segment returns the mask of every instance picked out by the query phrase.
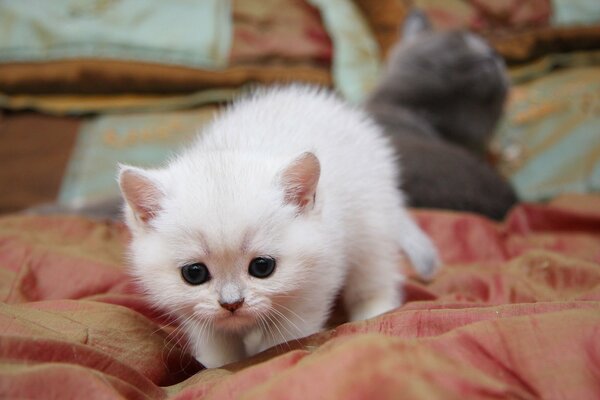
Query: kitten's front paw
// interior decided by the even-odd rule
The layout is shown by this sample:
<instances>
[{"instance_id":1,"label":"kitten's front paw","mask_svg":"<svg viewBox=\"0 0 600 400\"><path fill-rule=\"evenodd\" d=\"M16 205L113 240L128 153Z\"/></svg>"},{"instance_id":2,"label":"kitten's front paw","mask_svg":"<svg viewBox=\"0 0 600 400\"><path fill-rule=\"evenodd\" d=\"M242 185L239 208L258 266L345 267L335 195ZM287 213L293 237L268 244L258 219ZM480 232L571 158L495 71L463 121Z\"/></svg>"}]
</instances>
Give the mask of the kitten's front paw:
<instances>
[{"instance_id":1,"label":"kitten's front paw","mask_svg":"<svg viewBox=\"0 0 600 400\"><path fill-rule=\"evenodd\" d=\"M213 354L209 355L203 354L196 354L195 357L205 368L217 368L228 364L239 360L229 357L222 357L221 355Z\"/></svg>"},{"instance_id":2,"label":"kitten's front paw","mask_svg":"<svg viewBox=\"0 0 600 400\"><path fill-rule=\"evenodd\" d=\"M360 303L353 305L349 311L351 321L357 321L364 320L372 318L394 309L400 306L400 301L397 299L386 299L376 298L365 301L361 301Z\"/></svg>"},{"instance_id":3,"label":"kitten's front paw","mask_svg":"<svg viewBox=\"0 0 600 400\"><path fill-rule=\"evenodd\" d=\"M199 362L207 368L216 368L241 360L246 356L243 342L238 337L214 337L209 341L206 340L196 344L194 355Z\"/></svg>"}]
</instances>

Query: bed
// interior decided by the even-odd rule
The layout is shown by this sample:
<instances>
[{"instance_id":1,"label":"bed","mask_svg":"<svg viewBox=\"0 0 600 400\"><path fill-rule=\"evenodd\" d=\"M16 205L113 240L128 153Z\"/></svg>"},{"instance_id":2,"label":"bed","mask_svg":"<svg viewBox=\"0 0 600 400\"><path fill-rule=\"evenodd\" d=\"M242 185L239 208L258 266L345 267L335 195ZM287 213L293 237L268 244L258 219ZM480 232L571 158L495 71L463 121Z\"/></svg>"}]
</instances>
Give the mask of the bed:
<instances>
[{"instance_id":1,"label":"bed","mask_svg":"<svg viewBox=\"0 0 600 400\"><path fill-rule=\"evenodd\" d=\"M369 321L344 323L341 310L336 310L334 327L301 340L285 343L241 362L216 369L204 369L186 351L185 341L174 328L174 321L147 305L127 276L122 256L129 235L122 224L70 216L11 216L0 220L0 293L3 300L0 313L0 392L3 398L133 398L139 399L244 398L592 398L599 397L600 351L597 338L600 327L600 196L566 196L546 205L520 205L500 224L478 216L440 211L418 211L413 214L438 245L445 267L430 284L411 277L406 284L406 305Z\"/></svg>"}]
</instances>

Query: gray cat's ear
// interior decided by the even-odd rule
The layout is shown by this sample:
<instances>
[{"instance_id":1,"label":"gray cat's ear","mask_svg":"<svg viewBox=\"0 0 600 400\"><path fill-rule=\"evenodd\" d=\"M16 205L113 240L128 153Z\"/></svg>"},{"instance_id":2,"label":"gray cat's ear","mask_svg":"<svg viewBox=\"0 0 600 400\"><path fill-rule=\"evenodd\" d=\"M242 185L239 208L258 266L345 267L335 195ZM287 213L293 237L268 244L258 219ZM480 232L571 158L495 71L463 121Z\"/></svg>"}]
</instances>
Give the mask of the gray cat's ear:
<instances>
[{"instance_id":1,"label":"gray cat's ear","mask_svg":"<svg viewBox=\"0 0 600 400\"><path fill-rule=\"evenodd\" d=\"M320 175L320 164L318 159L312 152L305 152L298 157L288 166L283 171L281 175L281 182L284 192L284 201L288 204L296 206L300 212L311 209L314 204L317 186Z\"/></svg>"},{"instance_id":2,"label":"gray cat's ear","mask_svg":"<svg viewBox=\"0 0 600 400\"><path fill-rule=\"evenodd\" d=\"M422 34L426 32L430 32L432 28L431 24L426 14L422 11L416 8L415 7L405 19L402 28L402 40L405 41L412 40Z\"/></svg>"},{"instance_id":3,"label":"gray cat's ear","mask_svg":"<svg viewBox=\"0 0 600 400\"><path fill-rule=\"evenodd\" d=\"M146 171L134 167L121 165L119 175L119 185L124 198L137 220L146 223L156 216L161 208L160 204L164 195L158 184L154 180Z\"/></svg>"}]
</instances>

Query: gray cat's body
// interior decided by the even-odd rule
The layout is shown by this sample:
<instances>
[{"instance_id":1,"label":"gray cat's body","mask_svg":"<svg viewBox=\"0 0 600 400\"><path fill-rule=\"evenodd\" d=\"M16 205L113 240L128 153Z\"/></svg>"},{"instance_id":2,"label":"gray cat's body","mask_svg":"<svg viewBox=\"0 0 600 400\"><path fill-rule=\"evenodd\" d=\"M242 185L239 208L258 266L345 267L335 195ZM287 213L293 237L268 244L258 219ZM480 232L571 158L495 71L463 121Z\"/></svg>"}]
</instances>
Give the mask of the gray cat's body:
<instances>
[{"instance_id":1,"label":"gray cat's body","mask_svg":"<svg viewBox=\"0 0 600 400\"><path fill-rule=\"evenodd\" d=\"M516 201L515 193L509 184L483 159L486 148L500 116L509 86L503 62L485 42L472 33L458 31L437 33L430 30L426 19L420 12L413 12L405 22L403 38L392 50L385 73L365 105L371 115L387 132L400 155L403 169L402 184L411 205L415 207L438 208L477 212L499 220Z\"/></svg>"}]
</instances>

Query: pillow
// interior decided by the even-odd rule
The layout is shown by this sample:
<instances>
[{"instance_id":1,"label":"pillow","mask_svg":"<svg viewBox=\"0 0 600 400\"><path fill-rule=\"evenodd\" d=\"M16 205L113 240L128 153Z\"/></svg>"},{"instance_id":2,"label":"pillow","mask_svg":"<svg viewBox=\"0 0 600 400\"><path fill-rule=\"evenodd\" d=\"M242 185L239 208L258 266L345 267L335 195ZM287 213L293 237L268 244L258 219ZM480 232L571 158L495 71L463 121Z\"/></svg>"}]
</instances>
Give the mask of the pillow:
<instances>
[{"instance_id":1,"label":"pillow","mask_svg":"<svg viewBox=\"0 0 600 400\"><path fill-rule=\"evenodd\" d=\"M61 4L52 3L53 13L75 22L48 32L50 44L32 34L41 26L45 29L54 28L36 20L6 12L4 18L14 26L3 48L0 40L0 92L7 94L75 93L81 94L150 93L188 93L212 87L234 87L252 81L267 83L295 79L321 84L330 84L331 43L319 14L304 1L282 0L269 0L270 8L261 7L262 0L249 0L201 2L188 12L194 16L206 14L205 19L211 22L206 29L200 30L196 27L203 21L176 17L177 12L187 14L177 4L168 2L148 5L130 1L101 3L61 0ZM7 3L2 7L38 12L29 2L17 5ZM174 20L183 25L173 33L164 31ZM204 35L205 39L189 38L179 45L174 44L187 35L191 36ZM136 25L135 34L127 35L126 25ZM51 43L69 40L74 42L64 46ZM79 43L74 39L81 33L85 39ZM158 36L164 40L153 46ZM115 15L119 17L116 24L112 19ZM20 47L11 48L20 42ZM291 41L293 46L284 46Z\"/></svg>"},{"instance_id":2,"label":"pillow","mask_svg":"<svg viewBox=\"0 0 600 400\"><path fill-rule=\"evenodd\" d=\"M182 57L176 62L166 56L173 53L168 48L164 57L157 48L152 53L156 58L137 58L122 52L111 56L97 51L48 60L38 54L35 60L2 59L0 50L0 106L15 109L32 108L54 113L83 113L118 109L120 105L127 104L127 110L146 108L150 102L153 110L162 108L153 100L138 97L162 95L177 96L168 100L167 108L176 104L201 105L195 93L209 89L225 89L227 96L220 98L210 95L212 101L228 100L230 90L246 84L300 81L325 86L334 86L350 100L359 101L371 90L379 72L379 51L368 24L352 0L321 1L267 0L232 1L233 37L226 63L217 69L217 62L203 69L200 65ZM76 98L77 95L96 96L93 100ZM162 8L156 7L155 12L161 14ZM99 34L97 40L107 40ZM179 98L191 94L192 98Z\"/></svg>"},{"instance_id":3,"label":"pillow","mask_svg":"<svg viewBox=\"0 0 600 400\"><path fill-rule=\"evenodd\" d=\"M521 199L527 201L543 201L565 192L574 192L583 193L600 191L600 97L600 66L590 66L557 70L535 80L515 86L512 92L506 115L497 132L494 145L500 155L498 166L511 181Z\"/></svg>"}]
</instances>

